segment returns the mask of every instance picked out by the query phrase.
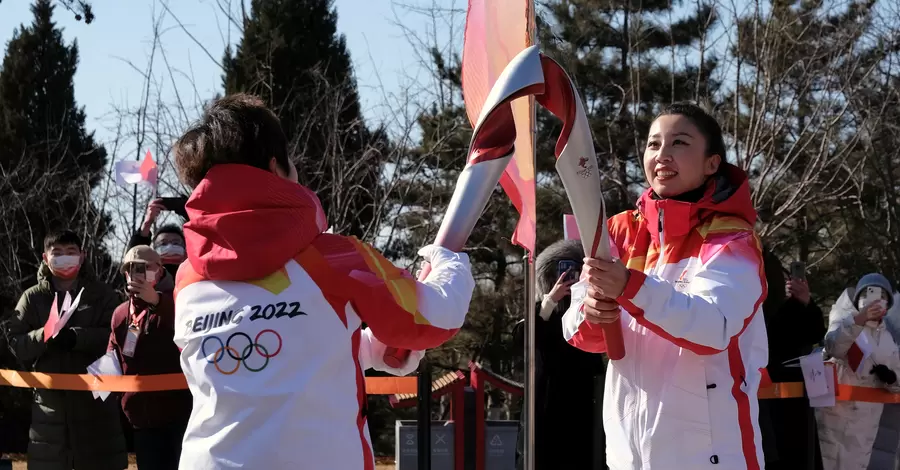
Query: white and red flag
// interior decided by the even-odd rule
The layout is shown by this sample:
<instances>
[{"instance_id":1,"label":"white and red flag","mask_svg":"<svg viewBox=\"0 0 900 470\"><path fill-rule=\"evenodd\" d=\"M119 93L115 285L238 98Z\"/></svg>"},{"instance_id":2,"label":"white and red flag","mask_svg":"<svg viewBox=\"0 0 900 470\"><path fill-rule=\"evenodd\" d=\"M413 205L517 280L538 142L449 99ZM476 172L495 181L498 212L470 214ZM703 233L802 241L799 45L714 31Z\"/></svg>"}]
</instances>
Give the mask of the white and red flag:
<instances>
[{"instance_id":1,"label":"white and red flag","mask_svg":"<svg viewBox=\"0 0 900 470\"><path fill-rule=\"evenodd\" d=\"M115 166L116 180L117 184L123 187L127 187L128 185L145 184L155 188L157 185L158 173L158 169L150 151L148 149L142 161L134 160L125 160L116 162Z\"/></svg>"}]
</instances>

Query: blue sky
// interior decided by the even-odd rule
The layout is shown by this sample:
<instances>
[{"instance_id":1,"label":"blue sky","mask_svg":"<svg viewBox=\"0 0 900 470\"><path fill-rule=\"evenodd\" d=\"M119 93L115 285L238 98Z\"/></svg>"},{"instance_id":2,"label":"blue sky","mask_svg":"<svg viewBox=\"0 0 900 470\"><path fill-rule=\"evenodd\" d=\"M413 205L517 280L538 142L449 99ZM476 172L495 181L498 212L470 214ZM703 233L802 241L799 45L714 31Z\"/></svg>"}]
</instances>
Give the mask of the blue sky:
<instances>
[{"instance_id":1,"label":"blue sky","mask_svg":"<svg viewBox=\"0 0 900 470\"><path fill-rule=\"evenodd\" d=\"M73 14L59 5L54 17L68 44L77 39L81 58L75 80L75 93L78 104L86 109L88 127L105 146L112 162L142 156L146 149L151 149L160 165L160 195L172 195L174 178L165 155L168 148L190 121L197 117L200 104L221 90L221 70L219 66L226 44L235 44L241 36L220 9L220 4L239 12L240 0L92 0L97 19L90 25L75 20ZM420 60L423 49L410 34L436 42L446 52L461 52L462 31L447 28L446 21L462 26L466 0L335 0L339 18L338 31L345 35L354 65L363 110L371 126L385 121L397 134L404 130L404 122L398 122L398 116L405 116L407 125L418 107L430 104L431 76ZM116 230L106 242L115 252L123 249L133 227L140 222L144 207L152 196L148 189L139 189L137 219L133 219L131 191L102 182L94 191L97 202L106 201ZM153 64L149 108L165 109L162 126L167 134L154 140L152 132L144 142L136 138L137 120L125 111L138 109L146 89L145 72ZM16 27L32 22L31 0L1 0L0 5L0 43L3 53ZM438 5L443 9L452 8L457 12L442 24L407 6L427 8ZM159 39L153 62L151 56L155 23ZM184 104L184 112L173 106L177 98ZM164 214L158 223L174 221Z\"/></svg>"},{"instance_id":2,"label":"blue sky","mask_svg":"<svg viewBox=\"0 0 900 470\"><path fill-rule=\"evenodd\" d=\"M238 0L92 0L97 19L89 25L76 21L71 13L58 5L55 16L67 42L77 39L80 50L80 62L75 81L77 102L86 108L89 126L96 131L102 142L112 139L116 132L106 129L114 124L112 116L116 108L132 107L140 103L144 83L141 70L146 69L152 47L154 18L166 13L163 5L167 4L171 12L161 22L161 46L172 69L177 71L174 78L168 77L158 54L155 74L162 84L161 95L173 100L176 87L182 98L207 99L221 88L221 72L216 62L220 61L226 43L234 43L240 38L235 28L230 27L218 5L231 3L233 11L237 11ZM335 0L339 18L338 31L345 35L354 64L364 110L371 120L384 120L393 106L385 106L412 84L427 81L427 72L419 64L416 48L412 46L399 22L415 34L425 37L435 30L434 24L426 17L390 0ZM0 43L5 47L17 26L31 21L30 0L5 0L0 3ZM464 0L407 0L402 4L453 6L464 9ZM446 38L446 29L438 25L437 30Z\"/></svg>"}]
</instances>

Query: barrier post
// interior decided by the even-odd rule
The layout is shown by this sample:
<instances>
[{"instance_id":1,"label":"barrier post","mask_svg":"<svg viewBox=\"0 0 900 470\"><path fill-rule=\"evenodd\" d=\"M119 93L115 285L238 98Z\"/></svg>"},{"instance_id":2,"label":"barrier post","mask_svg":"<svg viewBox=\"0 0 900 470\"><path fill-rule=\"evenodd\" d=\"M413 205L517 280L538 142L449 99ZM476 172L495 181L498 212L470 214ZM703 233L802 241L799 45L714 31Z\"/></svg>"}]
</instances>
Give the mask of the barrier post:
<instances>
[{"instance_id":1,"label":"barrier post","mask_svg":"<svg viewBox=\"0 0 900 470\"><path fill-rule=\"evenodd\" d=\"M418 413L417 440L418 465L417 466L418 470L431 470L431 400L432 392L431 365L426 357L421 362L418 377L417 409Z\"/></svg>"},{"instance_id":2,"label":"barrier post","mask_svg":"<svg viewBox=\"0 0 900 470\"><path fill-rule=\"evenodd\" d=\"M463 402L465 416L464 439L464 470L476 470L476 409L476 395L477 391L471 386L466 386L464 390L464 398Z\"/></svg>"}]
</instances>

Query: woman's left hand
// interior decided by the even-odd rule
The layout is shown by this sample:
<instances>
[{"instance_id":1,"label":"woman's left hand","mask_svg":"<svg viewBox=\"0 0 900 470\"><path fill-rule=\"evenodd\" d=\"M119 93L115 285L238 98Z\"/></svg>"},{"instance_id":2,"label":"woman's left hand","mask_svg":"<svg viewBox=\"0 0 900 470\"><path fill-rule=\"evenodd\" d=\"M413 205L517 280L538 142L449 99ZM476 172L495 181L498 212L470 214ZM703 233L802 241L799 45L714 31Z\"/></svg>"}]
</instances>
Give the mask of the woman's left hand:
<instances>
[{"instance_id":1,"label":"woman's left hand","mask_svg":"<svg viewBox=\"0 0 900 470\"><path fill-rule=\"evenodd\" d=\"M630 277L630 272L626 266L618 259L607 261L591 258L585 258L583 273L587 280L589 285L600 291L604 296L610 299L614 299L621 296Z\"/></svg>"}]
</instances>

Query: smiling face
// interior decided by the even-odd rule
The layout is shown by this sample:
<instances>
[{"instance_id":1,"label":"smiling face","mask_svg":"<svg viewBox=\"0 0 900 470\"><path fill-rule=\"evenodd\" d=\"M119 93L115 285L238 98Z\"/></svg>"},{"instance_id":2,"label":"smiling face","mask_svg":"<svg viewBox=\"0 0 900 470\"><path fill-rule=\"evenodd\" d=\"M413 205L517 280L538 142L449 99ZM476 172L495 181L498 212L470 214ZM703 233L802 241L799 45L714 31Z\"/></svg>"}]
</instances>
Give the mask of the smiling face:
<instances>
[{"instance_id":1,"label":"smiling face","mask_svg":"<svg viewBox=\"0 0 900 470\"><path fill-rule=\"evenodd\" d=\"M658 196L665 198L675 197L702 186L708 177L717 171L721 162L722 155L707 156L707 140L697 127L686 116L675 114L661 116L655 120L651 127L643 159L645 175L650 186Z\"/></svg>"}]
</instances>

